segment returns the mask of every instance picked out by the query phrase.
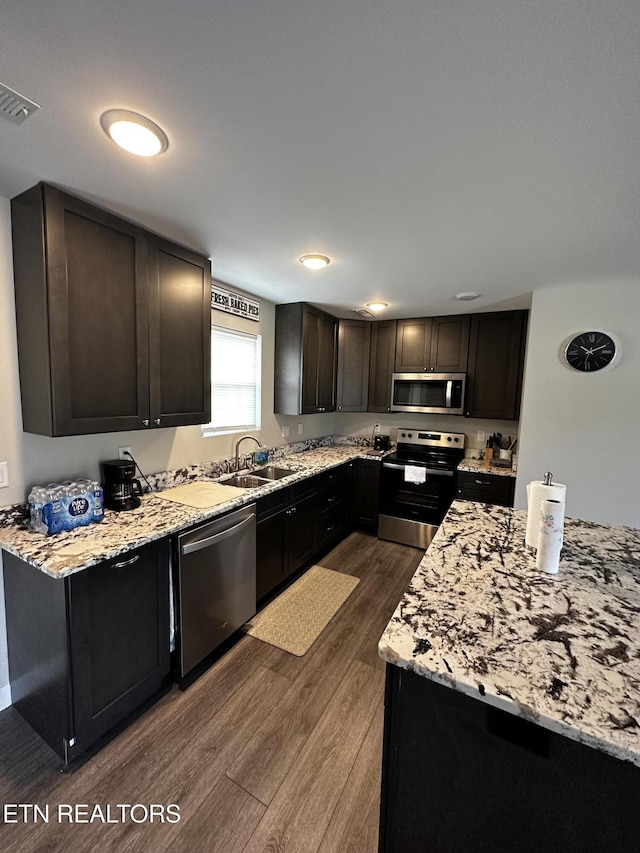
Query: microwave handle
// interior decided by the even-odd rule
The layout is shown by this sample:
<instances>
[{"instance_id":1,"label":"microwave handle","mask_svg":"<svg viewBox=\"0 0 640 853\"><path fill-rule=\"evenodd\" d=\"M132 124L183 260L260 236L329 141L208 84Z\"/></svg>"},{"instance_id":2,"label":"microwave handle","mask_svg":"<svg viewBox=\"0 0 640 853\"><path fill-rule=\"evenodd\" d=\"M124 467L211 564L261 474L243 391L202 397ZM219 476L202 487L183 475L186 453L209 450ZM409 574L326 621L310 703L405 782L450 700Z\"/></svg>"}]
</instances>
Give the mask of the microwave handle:
<instances>
[{"instance_id":1,"label":"microwave handle","mask_svg":"<svg viewBox=\"0 0 640 853\"><path fill-rule=\"evenodd\" d=\"M446 382L446 389L445 404L446 408L451 408L452 406L453 379Z\"/></svg>"}]
</instances>

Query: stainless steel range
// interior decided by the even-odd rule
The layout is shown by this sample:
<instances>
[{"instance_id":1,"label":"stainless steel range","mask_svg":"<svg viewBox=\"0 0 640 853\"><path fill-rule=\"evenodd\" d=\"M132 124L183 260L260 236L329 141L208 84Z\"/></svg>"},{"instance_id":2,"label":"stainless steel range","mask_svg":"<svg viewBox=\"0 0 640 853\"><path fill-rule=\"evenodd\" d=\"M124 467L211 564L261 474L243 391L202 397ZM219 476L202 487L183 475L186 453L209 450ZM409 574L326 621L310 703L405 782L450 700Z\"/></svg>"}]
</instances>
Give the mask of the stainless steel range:
<instances>
[{"instance_id":1,"label":"stainless steel range","mask_svg":"<svg viewBox=\"0 0 640 853\"><path fill-rule=\"evenodd\" d=\"M457 466L464 456L465 435L407 428L398 428L396 453L384 458L382 464L378 537L400 543L426 549L429 544L455 496L455 474Z\"/></svg>"}]
</instances>

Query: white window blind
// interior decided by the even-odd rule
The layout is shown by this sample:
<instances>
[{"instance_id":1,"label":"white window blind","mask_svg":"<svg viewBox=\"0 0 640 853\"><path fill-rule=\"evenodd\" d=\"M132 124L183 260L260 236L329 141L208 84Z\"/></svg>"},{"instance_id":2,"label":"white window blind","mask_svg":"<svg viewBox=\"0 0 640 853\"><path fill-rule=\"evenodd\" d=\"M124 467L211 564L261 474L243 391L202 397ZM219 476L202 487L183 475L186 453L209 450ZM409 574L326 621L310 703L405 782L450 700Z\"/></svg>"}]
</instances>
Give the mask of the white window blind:
<instances>
[{"instance_id":1,"label":"white window blind","mask_svg":"<svg viewBox=\"0 0 640 853\"><path fill-rule=\"evenodd\" d=\"M212 326L211 346L212 364L211 372L212 416L211 423L203 427L203 434L227 433L260 428L261 368L261 336L221 327Z\"/></svg>"}]
</instances>

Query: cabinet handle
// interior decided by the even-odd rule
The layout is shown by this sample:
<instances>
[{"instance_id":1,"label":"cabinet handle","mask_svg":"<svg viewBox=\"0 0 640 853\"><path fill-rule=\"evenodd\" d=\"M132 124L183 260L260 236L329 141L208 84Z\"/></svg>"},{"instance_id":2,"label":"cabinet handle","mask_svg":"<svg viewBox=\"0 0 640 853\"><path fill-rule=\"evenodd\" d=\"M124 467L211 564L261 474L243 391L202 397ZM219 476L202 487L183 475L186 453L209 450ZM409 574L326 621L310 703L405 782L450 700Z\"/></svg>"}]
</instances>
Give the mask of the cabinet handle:
<instances>
[{"instance_id":1,"label":"cabinet handle","mask_svg":"<svg viewBox=\"0 0 640 853\"><path fill-rule=\"evenodd\" d=\"M336 501L336 496L332 496L327 498L327 503L330 504Z\"/></svg>"},{"instance_id":2,"label":"cabinet handle","mask_svg":"<svg viewBox=\"0 0 640 853\"><path fill-rule=\"evenodd\" d=\"M292 515L297 513L297 507L293 507L291 510Z\"/></svg>"},{"instance_id":3,"label":"cabinet handle","mask_svg":"<svg viewBox=\"0 0 640 853\"><path fill-rule=\"evenodd\" d=\"M161 420L160 418L156 418L155 421L156 425L160 426Z\"/></svg>"},{"instance_id":4,"label":"cabinet handle","mask_svg":"<svg viewBox=\"0 0 640 853\"><path fill-rule=\"evenodd\" d=\"M149 427L150 422L149 419L145 419L143 420L143 424L145 427Z\"/></svg>"},{"instance_id":5,"label":"cabinet handle","mask_svg":"<svg viewBox=\"0 0 640 853\"><path fill-rule=\"evenodd\" d=\"M338 410L342 410L342 406L338 406Z\"/></svg>"},{"instance_id":6,"label":"cabinet handle","mask_svg":"<svg viewBox=\"0 0 640 853\"><path fill-rule=\"evenodd\" d=\"M125 567L134 563L140 559L140 554L136 554L135 556L128 560L123 561L115 563L113 567L118 569Z\"/></svg>"},{"instance_id":7,"label":"cabinet handle","mask_svg":"<svg viewBox=\"0 0 640 853\"><path fill-rule=\"evenodd\" d=\"M474 482L479 485L487 485L487 486L491 484L491 481L485 480L487 481L483 480L475 479Z\"/></svg>"}]
</instances>

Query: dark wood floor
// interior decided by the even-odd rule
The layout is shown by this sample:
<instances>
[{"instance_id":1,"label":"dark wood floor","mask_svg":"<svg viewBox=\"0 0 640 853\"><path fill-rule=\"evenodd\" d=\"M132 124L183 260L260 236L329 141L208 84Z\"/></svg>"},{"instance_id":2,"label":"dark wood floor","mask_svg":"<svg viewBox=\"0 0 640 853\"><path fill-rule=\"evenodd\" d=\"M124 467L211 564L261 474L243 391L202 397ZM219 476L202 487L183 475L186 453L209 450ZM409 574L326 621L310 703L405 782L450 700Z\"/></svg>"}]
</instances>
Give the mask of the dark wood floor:
<instances>
[{"instance_id":1,"label":"dark wood floor","mask_svg":"<svg viewBox=\"0 0 640 853\"><path fill-rule=\"evenodd\" d=\"M384 665L377 655L377 642L423 553L355 532L318 563L362 578L360 583L308 653L299 658L246 636L185 691L174 689L87 762L73 772L61 773L59 760L11 707L0 713L0 803L49 805L49 822L0 824L0 850L25 852L32 851L180 851L340 853L375 853L377 842L383 713ZM58 804L119 805L179 804L181 822L58 823Z\"/></svg>"}]
</instances>

